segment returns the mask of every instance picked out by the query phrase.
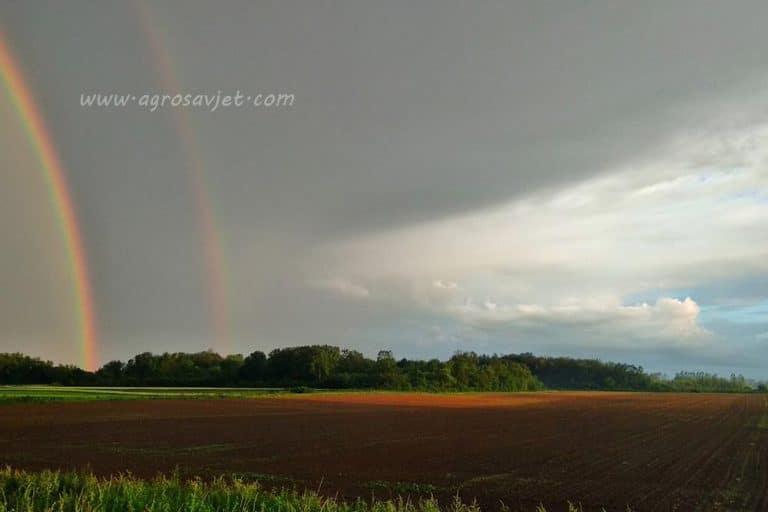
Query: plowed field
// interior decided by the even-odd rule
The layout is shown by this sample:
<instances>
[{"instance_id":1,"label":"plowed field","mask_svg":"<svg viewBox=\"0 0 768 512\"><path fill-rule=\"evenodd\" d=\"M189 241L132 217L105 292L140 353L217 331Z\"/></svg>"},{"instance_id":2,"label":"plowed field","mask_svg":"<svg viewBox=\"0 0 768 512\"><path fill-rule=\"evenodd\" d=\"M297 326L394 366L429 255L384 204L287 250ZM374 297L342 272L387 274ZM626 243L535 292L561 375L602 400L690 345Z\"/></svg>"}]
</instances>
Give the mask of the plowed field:
<instances>
[{"instance_id":1,"label":"plowed field","mask_svg":"<svg viewBox=\"0 0 768 512\"><path fill-rule=\"evenodd\" d=\"M269 485L306 487L341 496L386 497L398 494L433 494L446 498L457 493L490 509L498 509L501 500L513 510L530 510L541 502L551 510L563 510L567 500L583 504L585 510L624 510L627 504L635 510L768 510L768 401L761 395L594 393L486 394L450 395L372 394L335 394L240 400L171 400L13 405L0 406L0 463L26 469L59 468L87 468L104 475L125 471L148 476L177 469L183 474L208 476L236 472Z\"/></svg>"}]
</instances>

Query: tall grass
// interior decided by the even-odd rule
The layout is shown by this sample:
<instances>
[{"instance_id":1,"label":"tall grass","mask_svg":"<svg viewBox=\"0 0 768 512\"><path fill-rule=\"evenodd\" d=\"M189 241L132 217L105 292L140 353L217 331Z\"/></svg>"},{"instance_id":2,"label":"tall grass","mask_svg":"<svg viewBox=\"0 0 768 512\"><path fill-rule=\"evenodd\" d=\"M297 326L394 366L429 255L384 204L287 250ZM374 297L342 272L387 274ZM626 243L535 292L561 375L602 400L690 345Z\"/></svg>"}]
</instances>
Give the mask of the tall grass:
<instances>
[{"instance_id":1,"label":"tall grass","mask_svg":"<svg viewBox=\"0 0 768 512\"><path fill-rule=\"evenodd\" d=\"M182 479L177 476L160 476L151 480L144 480L125 475L102 480L88 473L51 471L29 472L5 468L0 471L0 512L23 511L80 512L103 511L150 512L244 512L249 511L274 512L480 512L478 506L463 504L457 499L453 504L441 508L435 499L378 501L368 502L361 500L347 502L322 496L316 493L291 490L270 491L253 482L245 482L236 478L218 478L210 482Z\"/></svg>"},{"instance_id":2,"label":"tall grass","mask_svg":"<svg viewBox=\"0 0 768 512\"><path fill-rule=\"evenodd\" d=\"M441 505L435 498L380 500L366 501L361 499L345 501L308 491L300 492L294 489L269 490L254 482L245 481L237 477L218 477L208 482L197 479L183 479L177 474L146 480L124 475L108 478L99 478L88 472L65 472L46 470L39 472L28 472L7 467L0 470L0 512L265 512L482 512L477 504L465 504L457 495L448 505ZM568 512L585 512L581 506L568 502ZM500 501L499 512L513 512ZM548 512L544 505L538 505L533 512ZM625 512L633 512L628 506Z\"/></svg>"}]
</instances>

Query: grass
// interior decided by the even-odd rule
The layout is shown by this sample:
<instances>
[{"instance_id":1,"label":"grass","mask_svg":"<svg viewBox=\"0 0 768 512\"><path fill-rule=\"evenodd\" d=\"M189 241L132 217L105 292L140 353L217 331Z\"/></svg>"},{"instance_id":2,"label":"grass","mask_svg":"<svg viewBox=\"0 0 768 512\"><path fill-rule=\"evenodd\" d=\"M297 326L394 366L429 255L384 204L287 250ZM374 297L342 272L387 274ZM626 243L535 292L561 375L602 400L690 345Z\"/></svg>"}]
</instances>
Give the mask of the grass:
<instances>
[{"instance_id":1,"label":"grass","mask_svg":"<svg viewBox=\"0 0 768 512\"><path fill-rule=\"evenodd\" d=\"M476 503L463 503L457 494L449 503L441 504L432 496L415 499L401 497L387 500L362 500L347 501L310 491L298 491L294 488L266 489L261 482L274 484L284 481L271 476L248 473L240 475L220 476L208 481L181 478L178 473L168 476L160 475L150 480L139 479L127 474L109 478L99 478L88 472L64 472L47 470L38 472L28 472L7 467L0 470L0 512L123 512L312 512L483 512ZM581 506L568 502L568 512L585 512ZM500 503L500 512L513 512L504 503ZM548 512L542 504L529 512ZM419 491L430 491L429 486L421 486Z\"/></svg>"},{"instance_id":2,"label":"grass","mask_svg":"<svg viewBox=\"0 0 768 512\"><path fill-rule=\"evenodd\" d=\"M292 484L296 482L296 480L290 477L278 475L253 472L237 472L231 474L233 478L240 480L243 482L257 482L275 485L279 484L283 485L288 484Z\"/></svg>"},{"instance_id":3,"label":"grass","mask_svg":"<svg viewBox=\"0 0 768 512\"><path fill-rule=\"evenodd\" d=\"M398 481L394 482L388 481L376 480L365 483L365 487L369 488L375 491L379 490L401 495L417 494L426 495L432 495L439 492L444 492L446 489L428 483L412 482L402 482Z\"/></svg>"},{"instance_id":4,"label":"grass","mask_svg":"<svg viewBox=\"0 0 768 512\"><path fill-rule=\"evenodd\" d=\"M46 385L0 385L0 404L29 403L106 401L160 399L240 399L274 397L299 397L304 393L341 394L357 393L370 394L390 394L421 393L436 396L453 396L487 394L484 392L440 392L358 389L343 389L335 390L300 387L288 388L235 388L213 387L85 387ZM543 394L548 391L538 391Z\"/></svg>"},{"instance_id":5,"label":"grass","mask_svg":"<svg viewBox=\"0 0 768 512\"><path fill-rule=\"evenodd\" d=\"M52 511L63 512L118 511L166 512L171 511L206 512L244 512L249 511L272 512L479 512L479 507L456 500L446 507L441 507L433 497L417 501L401 499L367 502L363 500L347 501L322 496L313 492L300 492L289 489L268 491L257 482L247 482L234 477L219 477L210 482L198 480L182 480L178 476L158 477L152 480L140 480L127 475L102 480L88 473L45 471L33 473L6 468L0 471L0 511Z\"/></svg>"},{"instance_id":6,"label":"grass","mask_svg":"<svg viewBox=\"0 0 768 512\"><path fill-rule=\"evenodd\" d=\"M284 394L285 390L262 388L191 388L169 387L158 388L138 387L75 387L63 386L31 385L29 386L0 386L0 404L21 403L67 402L78 401L101 401L151 399L198 399L229 398L246 398L261 397Z\"/></svg>"}]
</instances>

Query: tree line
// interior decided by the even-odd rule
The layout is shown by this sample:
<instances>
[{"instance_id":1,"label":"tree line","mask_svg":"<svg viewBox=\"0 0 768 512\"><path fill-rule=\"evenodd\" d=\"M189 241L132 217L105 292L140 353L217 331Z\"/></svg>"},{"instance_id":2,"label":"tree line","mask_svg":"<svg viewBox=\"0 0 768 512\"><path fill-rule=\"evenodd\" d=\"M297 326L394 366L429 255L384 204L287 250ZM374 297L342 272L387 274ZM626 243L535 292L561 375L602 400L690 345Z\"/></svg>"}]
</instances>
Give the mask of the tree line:
<instances>
[{"instance_id":1,"label":"tree line","mask_svg":"<svg viewBox=\"0 0 768 512\"><path fill-rule=\"evenodd\" d=\"M239 354L222 356L210 350L196 353L141 353L126 361L112 360L93 373L71 365L60 365L18 353L0 353L0 384L49 384L89 386L174 386L297 387L336 389L370 389L440 391L536 391L541 389L715 392L740 392L765 391L765 385L750 382L741 376L722 377L701 372L680 372L670 379L657 374L650 374L639 366L588 359L536 356L532 354L480 355L473 352L458 352L446 361L436 359L424 360L396 359L391 351L381 350L375 359L366 357L360 352L327 345L312 345L274 349L268 354L257 350L246 356Z\"/></svg>"},{"instance_id":2,"label":"tree line","mask_svg":"<svg viewBox=\"0 0 768 512\"><path fill-rule=\"evenodd\" d=\"M668 392L737 392L768 391L765 383L749 381L741 375L733 374L728 378L709 373L680 371L670 378L658 373L647 373L642 367L628 364L602 361L594 359L578 359L566 357L544 357L526 353L504 356L510 360L527 366L546 388L566 390L622 390Z\"/></svg>"}]
</instances>

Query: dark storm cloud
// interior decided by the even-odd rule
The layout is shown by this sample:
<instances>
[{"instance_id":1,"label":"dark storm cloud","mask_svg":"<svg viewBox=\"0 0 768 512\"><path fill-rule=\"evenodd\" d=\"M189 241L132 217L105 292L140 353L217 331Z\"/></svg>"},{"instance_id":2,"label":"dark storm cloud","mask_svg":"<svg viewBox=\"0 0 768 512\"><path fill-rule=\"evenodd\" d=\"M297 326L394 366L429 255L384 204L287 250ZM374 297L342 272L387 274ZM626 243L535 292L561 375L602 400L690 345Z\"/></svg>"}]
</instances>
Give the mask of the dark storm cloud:
<instances>
[{"instance_id":1,"label":"dark storm cloud","mask_svg":"<svg viewBox=\"0 0 768 512\"><path fill-rule=\"evenodd\" d=\"M242 112L207 117L200 124L209 165L221 170L221 191L231 203L245 205L268 223L333 233L426 219L510 199L538 187L572 182L642 153L677 130L698 128L711 99L764 73L761 49L767 37L755 17L716 3L703 10L696 3L647 5L525 3L472 5L461 3L381 5L320 2L306 5L280 3L277 7L250 6L229 15L213 6L184 9L159 9L160 24L167 27L187 83L208 89L243 88L288 89L297 94L296 108L271 114ZM189 30L200 19L200 33Z\"/></svg>"}]
</instances>

